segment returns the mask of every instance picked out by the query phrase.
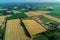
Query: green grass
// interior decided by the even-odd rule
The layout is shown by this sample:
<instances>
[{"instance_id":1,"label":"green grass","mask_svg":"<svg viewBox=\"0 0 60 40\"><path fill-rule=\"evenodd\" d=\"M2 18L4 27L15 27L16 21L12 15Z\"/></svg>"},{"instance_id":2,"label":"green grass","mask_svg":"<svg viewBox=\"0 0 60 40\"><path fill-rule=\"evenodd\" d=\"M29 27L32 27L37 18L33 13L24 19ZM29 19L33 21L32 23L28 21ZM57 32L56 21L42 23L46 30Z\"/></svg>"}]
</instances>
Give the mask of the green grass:
<instances>
[{"instance_id":1,"label":"green grass","mask_svg":"<svg viewBox=\"0 0 60 40\"><path fill-rule=\"evenodd\" d=\"M53 7L53 11L47 10L50 8L44 7L38 8L38 10L42 11L46 11L50 12L49 15L59 18L60 18L60 7L58 6L51 6Z\"/></svg>"},{"instance_id":2,"label":"green grass","mask_svg":"<svg viewBox=\"0 0 60 40\"><path fill-rule=\"evenodd\" d=\"M6 17L6 20L16 19L21 18L27 18L27 15L23 14L25 13L22 13L18 14L12 14L12 16L8 17Z\"/></svg>"},{"instance_id":3,"label":"green grass","mask_svg":"<svg viewBox=\"0 0 60 40\"><path fill-rule=\"evenodd\" d=\"M53 16L59 18L60 18L60 7L53 7L54 9L52 10L55 10L48 14Z\"/></svg>"},{"instance_id":4,"label":"green grass","mask_svg":"<svg viewBox=\"0 0 60 40\"><path fill-rule=\"evenodd\" d=\"M41 15L41 16L38 17L43 21L46 22L53 21L49 19Z\"/></svg>"},{"instance_id":5,"label":"green grass","mask_svg":"<svg viewBox=\"0 0 60 40\"><path fill-rule=\"evenodd\" d=\"M49 15L59 18L60 18L60 13L52 12L50 13L49 14Z\"/></svg>"},{"instance_id":6,"label":"green grass","mask_svg":"<svg viewBox=\"0 0 60 40\"><path fill-rule=\"evenodd\" d=\"M60 23L58 23L48 18L45 18L47 17L40 15L42 16L39 16L40 19L45 22L51 22L51 21L56 24L60 24Z\"/></svg>"},{"instance_id":7,"label":"green grass","mask_svg":"<svg viewBox=\"0 0 60 40\"><path fill-rule=\"evenodd\" d=\"M32 39L34 40L49 40L47 37L42 34L38 36L34 38Z\"/></svg>"},{"instance_id":8,"label":"green grass","mask_svg":"<svg viewBox=\"0 0 60 40\"><path fill-rule=\"evenodd\" d=\"M60 32L57 31L53 34L55 34L55 40L60 40Z\"/></svg>"}]
</instances>

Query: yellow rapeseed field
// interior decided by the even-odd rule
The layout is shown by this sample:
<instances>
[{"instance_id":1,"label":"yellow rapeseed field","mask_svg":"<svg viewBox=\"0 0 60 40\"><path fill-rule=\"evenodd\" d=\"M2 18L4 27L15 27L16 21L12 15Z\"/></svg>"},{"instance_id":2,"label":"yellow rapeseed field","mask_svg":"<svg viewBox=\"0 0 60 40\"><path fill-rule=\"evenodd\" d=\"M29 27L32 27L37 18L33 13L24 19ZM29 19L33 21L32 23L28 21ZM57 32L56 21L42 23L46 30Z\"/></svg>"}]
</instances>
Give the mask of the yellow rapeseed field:
<instances>
[{"instance_id":1,"label":"yellow rapeseed field","mask_svg":"<svg viewBox=\"0 0 60 40\"><path fill-rule=\"evenodd\" d=\"M7 23L6 30L4 38L6 40L26 40L25 36L20 24L20 20L19 19L15 19L13 20L8 20Z\"/></svg>"},{"instance_id":2,"label":"yellow rapeseed field","mask_svg":"<svg viewBox=\"0 0 60 40\"><path fill-rule=\"evenodd\" d=\"M33 20L22 20L26 28L31 36L32 37L37 34L40 33L47 31L44 27L35 21Z\"/></svg>"}]
</instances>

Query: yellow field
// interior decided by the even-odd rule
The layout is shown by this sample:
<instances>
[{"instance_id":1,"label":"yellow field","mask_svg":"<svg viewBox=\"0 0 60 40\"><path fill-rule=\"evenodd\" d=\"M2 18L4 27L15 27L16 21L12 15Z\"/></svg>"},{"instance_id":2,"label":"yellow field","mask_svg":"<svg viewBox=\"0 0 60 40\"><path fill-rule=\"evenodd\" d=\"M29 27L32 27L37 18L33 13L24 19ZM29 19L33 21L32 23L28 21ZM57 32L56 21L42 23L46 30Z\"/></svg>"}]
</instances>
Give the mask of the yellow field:
<instances>
[{"instance_id":1,"label":"yellow field","mask_svg":"<svg viewBox=\"0 0 60 40\"><path fill-rule=\"evenodd\" d=\"M4 25L5 21L5 16L0 16L0 26Z\"/></svg>"},{"instance_id":2,"label":"yellow field","mask_svg":"<svg viewBox=\"0 0 60 40\"><path fill-rule=\"evenodd\" d=\"M26 12L25 14L30 17L31 16L36 16L43 15L49 12L41 11L29 11L31 12Z\"/></svg>"},{"instance_id":3,"label":"yellow field","mask_svg":"<svg viewBox=\"0 0 60 40\"><path fill-rule=\"evenodd\" d=\"M8 20L7 23L5 35L4 39L7 40L26 40L25 35L22 28L21 29L20 20L19 19L16 19L12 20Z\"/></svg>"},{"instance_id":4,"label":"yellow field","mask_svg":"<svg viewBox=\"0 0 60 40\"><path fill-rule=\"evenodd\" d=\"M22 20L25 25L26 28L31 36L32 37L37 34L40 33L47 31L44 27L36 22L37 21L31 20Z\"/></svg>"}]
</instances>

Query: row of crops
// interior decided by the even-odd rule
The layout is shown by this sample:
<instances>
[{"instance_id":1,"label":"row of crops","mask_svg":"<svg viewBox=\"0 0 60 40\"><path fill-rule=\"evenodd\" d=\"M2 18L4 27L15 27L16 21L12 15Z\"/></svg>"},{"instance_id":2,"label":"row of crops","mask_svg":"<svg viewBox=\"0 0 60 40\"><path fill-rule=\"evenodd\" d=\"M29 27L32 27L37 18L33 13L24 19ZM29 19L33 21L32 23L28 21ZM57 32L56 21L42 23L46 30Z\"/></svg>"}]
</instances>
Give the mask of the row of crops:
<instances>
[{"instance_id":1,"label":"row of crops","mask_svg":"<svg viewBox=\"0 0 60 40\"><path fill-rule=\"evenodd\" d=\"M19 13L21 14L13 14L9 17L6 17L6 20L9 20L21 18L26 18L28 16L23 13Z\"/></svg>"},{"instance_id":2,"label":"row of crops","mask_svg":"<svg viewBox=\"0 0 60 40\"><path fill-rule=\"evenodd\" d=\"M49 38L42 34L40 34L40 35L35 37L35 38L32 39L34 40L49 40Z\"/></svg>"},{"instance_id":3,"label":"row of crops","mask_svg":"<svg viewBox=\"0 0 60 40\"><path fill-rule=\"evenodd\" d=\"M49 30L60 29L58 28L60 24L60 23L50 20L52 19L47 18L44 16L40 16L38 17L42 20L43 24L48 26L47 29Z\"/></svg>"},{"instance_id":4,"label":"row of crops","mask_svg":"<svg viewBox=\"0 0 60 40\"><path fill-rule=\"evenodd\" d=\"M60 40L60 31L55 31L57 30L51 31L48 30L48 31L39 35L34 37L33 40Z\"/></svg>"},{"instance_id":5,"label":"row of crops","mask_svg":"<svg viewBox=\"0 0 60 40\"><path fill-rule=\"evenodd\" d=\"M41 7L37 9L41 11L46 11L50 12L49 15L59 18L60 18L60 6L44 6L46 7Z\"/></svg>"},{"instance_id":6,"label":"row of crops","mask_svg":"<svg viewBox=\"0 0 60 40\"><path fill-rule=\"evenodd\" d=\"M20 19L16 19L12 20L9 20L7 21L6 30L4 38L4 40L26 40L25 36L20 24Z\"/></svg>"},{"instance_id":7,"label":"row of crops","mask_svg":"<svg viewBox=\"0 0 60 40\"><path fill-rule=\"evenodd\" d=\"M0 40L2 40L5 32L6 25L6 21L4 20L5 18L5 16L0 16Z\"/></svg>"},{"instance_id":8,"label":"row of crops","mask_svg":"<svg viewBox=\"0 0 60 40\"><path fill-rule=\"evenodd\" d=\"M58 28L57 27L59 26L60 23L57 23L57 22L53 21L51 19L45 17L45 16L39 16L39 17L46 26L47 23L49 27L49 30L41 35L40 35L34 38L34 40L37 40L38 39L38 40L41 39L41 40L45 40L46 37L48 38L46 40L60 40L59 36L60 37L60 31L59 31L60 29L58 30ZM53 29L52 31L51 29ZM49 30L51 30L50 32ZM42 36L43 34L44 36ZM44 38L44 39L42 39L42 38ZM41 38L41 37L43 37ZM56 28L56 29L55 29ZM41 36L41 37L40 37Z\"/></svg>"},{"instance_id":9,"label":"row of crops","mask_svg":"<svg viewBox=\"0 0 60 40\"><path fill-rule=\"evenodd\" d=\"M48 18L46 18L46 17L41 15L41 16L38 17L42 20L42 21L46 23L47 22L53 22L55 24L59 24L59 23L52 20Z\"/></svg>"},{"instance_id":10,"label":"row of crops","mask_svg":"<svg viewBox=\"0 0 60 40\"><path fill-rule=\"evenodd\" d=\"M47 31L44 27L36 22L37 21L31 20L22 20L25 26L25 27L29 33L31 37L35 36L37 34L42 33L46 31ZM37 26L36 27L36 25L37 25Z\"/></svg>"},{"instance_id":11,"label":"row of crops","mask_svg":"<svg viewBox=\"0 0 60 40\"><path fill-rule=\"evenodd\" d=\"M54 7L53 6L53 11L50 11L52 12L48 14L51 15L55 17L60 18L60 7L58 6Z\"/></svg>"},{"instance_id":12,"label":"row of crops","mask_svg":"<svg viewBox=\"0 0 60 40\"><path fill-rule=\"evenodd\" d=\"M52 12L50 13L49 14L49 15L59 18L60 18L60 13Z\"/></svg>"}]
</instances>

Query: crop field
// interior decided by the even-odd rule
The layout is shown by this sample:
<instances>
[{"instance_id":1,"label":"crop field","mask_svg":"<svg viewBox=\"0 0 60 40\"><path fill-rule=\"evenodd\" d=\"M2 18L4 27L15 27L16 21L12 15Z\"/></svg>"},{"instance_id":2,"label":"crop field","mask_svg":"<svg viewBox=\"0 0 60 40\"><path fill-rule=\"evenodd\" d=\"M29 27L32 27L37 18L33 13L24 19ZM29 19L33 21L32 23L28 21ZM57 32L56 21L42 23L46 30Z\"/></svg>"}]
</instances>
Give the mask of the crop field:
<instances>
[{"instance_id":1,"label":"crop field","mask_svg":"<svg viewBox=\"0 0 60 40\"><path fill-rule=\"evenodd\" d=\"M51 22L49 23L54 23L55 25L59 25L60 23L58 22L56 22L53 20L41 15L41 16L38 17L45 23L45 24Z\"/></svg>"},{"instance_id":2,"label":"crop field","mask_svg":"<svg viewBox=\"0 0 60 40\"><path fill-rule=\"evenodd\" d=\"M48 6L39 8L40 11L46 11L50 12L49 15L59 18L60 18L60 6L59 5L57 6Z\"/></svg>"},{"instance_id":3,"label":"crop field","mask_svg":"<svg viewBox=\"0 0 60 40\"><path fill-rule=\"evenodd\" d=\"M60 18L60 13L56 13L56 11L54 12L49 13L49 15L53 16L57 18Z\"/></svg>"},{"instance_id":4,"label":"crop field","mask_svg":"<svg viewBox=\"0 0 60 40\"><path fill-rule=\"evenodd\" d=\"M32 39L34 40L48 40L50 39L42 34L40 34L40 35L35 37L35 38Z\"/></svg>"},{"instance_id":5,"label":"crop field","mask_svg":"<svg viewBox=\"0 0 60 40\"><path fill-rule=\"evenodd\" d=\"M42 15L56 22L60 23L60 19L49 15Z\"/></svg>"},{"instance_id":6,"label":"crop field","mask_svg":"<svg viewBox=\"0 0 60 40\"><path fill-rule=\"evenodd\" d=\"M58 6L54 7L53 6L53 11L50 13L48 14L55 17L60 18L60 7Z\"/></svg>"},{"instance_id":7,"label":"crop field","mask_svg":"<svg viewBox=\"0 0 60 40\"><path fill-rule=\"evenodd\" d=\"M5 29L5 17L7 16L0 16L0 40L4 38L3 37Z\"/></svg>"},{"instance_id":8,"label":"crop field","mask_svg":"<svg viewBox=\"0 0 60 40\"><path fill-rule=\"evenodd\" d=\"M4 25L5 21L5 16L0 16L0 26Z\"/></svg>"},{"instance_id":9,"label":"crop field","mask_svg":"<svg viewBox=\"0 0 60 40\"><path fill-rule=\"evenodd\" d=\"M46 17L41 15L41 16L38 17L43 21L46 22L53 21L51 20Z\"/></svg>"},{"instance_id":10,"label":"crop field","mask_svg":"<svg viewBox=\"0 0 60 40\"><path fill-rule=\"evenodd\" d=\"M19 13L21 14L14 14L9 17L6 17L6 20L16 19L21 18L26 18L28 16L23 13Z\"/></svg>"},{"instance_id":11,"label":"crop field","mask_svg":"<svg viewBox=\"0 0 60 40\"><path fill-rule=\"evenodd\" d=\"M14 14L21 13L21 12L16 10L12 10Z\"/></svg>"},{"instance_id":12,"label":"crop field","mask_svg":"<svg viewBox=\"0 0 60 40\"><path fill-rule=\"evenodd\" d=\"M4 39L7 40L27 40L24 33L22 27L21 29L20 20L18 19L13 19L15 20L11 20L7 21L7 23L5 35Z\"/></svg>"},{"instance_id":13,"label":"crop field","mask_svg":"<svg viewBox=\"0 0 60 40\"><path fill-rule=\"evenodd\" d=\"M26 12L25 14L30 17L31 16L37 16L42 15L47 13L49 12L43 11L29 11L31 12Z\"/></svg>"},{"instance_id":14,"label":"crop field","mask_svg":"<svg viewBox=\"0 0 60 40\"><path fill-rule=\"evenodd\" d=\"M36 22L37 21L31 20L22 20L25 26L31 37L35 36L37 34L42 33L46 31L47 31L44 27ZM37 25L37 26L36 27L36 25Z\"/></svg>"}]
</instances>

